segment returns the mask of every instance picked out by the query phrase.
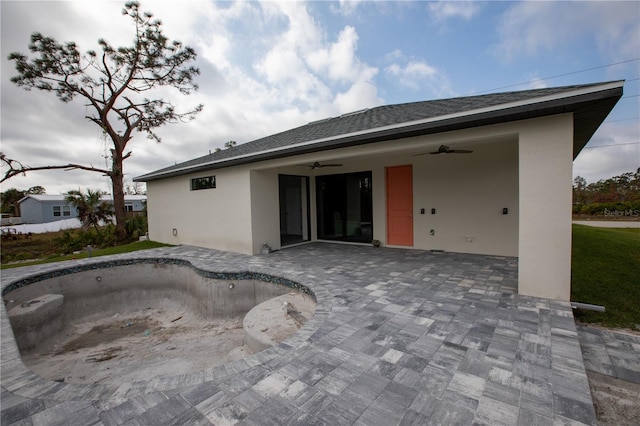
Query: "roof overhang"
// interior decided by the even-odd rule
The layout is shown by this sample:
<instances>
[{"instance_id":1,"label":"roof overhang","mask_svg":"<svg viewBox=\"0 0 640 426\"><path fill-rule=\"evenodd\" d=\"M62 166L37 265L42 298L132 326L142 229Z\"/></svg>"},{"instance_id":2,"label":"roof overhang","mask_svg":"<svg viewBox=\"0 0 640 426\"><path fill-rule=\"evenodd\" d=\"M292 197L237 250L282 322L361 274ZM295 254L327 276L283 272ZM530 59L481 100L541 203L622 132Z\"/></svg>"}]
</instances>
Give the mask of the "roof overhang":
<instances>
[{"instance_id":1,"label":"roof overhang","mask_svg":"<svg viewBox=\"0 0 640 426\"><path fill-rule=\"evenodd\" d=\"M457 113L343 134L333 137L308 141L275 149L260 151L240 156L214 160L194 165L187 165L153 172L134 178L134 181L146 182L176 176L304 154L373 143L452 131L554 115L573 112L574 122L573 151L574 160L590 139L623 94L623 81L616 81L546 96L465 111Z\"/></svg>"}]
</instances>

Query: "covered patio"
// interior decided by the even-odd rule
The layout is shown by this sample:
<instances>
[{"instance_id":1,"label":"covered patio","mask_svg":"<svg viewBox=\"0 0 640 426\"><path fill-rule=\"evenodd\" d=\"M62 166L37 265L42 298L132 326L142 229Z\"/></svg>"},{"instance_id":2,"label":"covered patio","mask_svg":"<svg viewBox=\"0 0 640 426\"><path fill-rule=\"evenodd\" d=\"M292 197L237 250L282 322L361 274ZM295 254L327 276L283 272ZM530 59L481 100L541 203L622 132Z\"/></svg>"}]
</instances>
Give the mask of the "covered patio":
<instances>
[{"instance_id":1,"label":"covered patio","mask_svg":"<svg viewBox=\"0 0 640 426\"><path fill-rule=\"evenodd\" d=\"M182 259L201 269L213 271L246 271L276 275L305 285L315 293L318 303L316 313L298 333L277 346L251 356L207 370L115 386L99 384L81 385L46 381L27 370L20 360L6 313L2 308L2 425L17 422L40 424L209 424L391 425L398 424L596 424L596 418L570 303L517 294L517 259L512 257L449 253L332 243L313 242L264 255L253 256L187 246L177 246L115 256L2 271L2 287L39 273L107 261L115 265L123 259L161 258Z\"/></svg>"},{"instance_id":2,"label":"covered patio","mask_svg":"<svg viewBox=\"0 0 640 426\"><path fill-rule=\"evenodd\" d=\"M380 106L330 117L173 165L137 177L133 180L147 183L149 234L152 240L177 245L188 245L247 254L260 254L264 244L276 249L305 241L374 242L379 246L518 257L518 294L569 301L570 293L572 162L622 95L624 81L508 92Z\"/></svg>"}]
</instances>

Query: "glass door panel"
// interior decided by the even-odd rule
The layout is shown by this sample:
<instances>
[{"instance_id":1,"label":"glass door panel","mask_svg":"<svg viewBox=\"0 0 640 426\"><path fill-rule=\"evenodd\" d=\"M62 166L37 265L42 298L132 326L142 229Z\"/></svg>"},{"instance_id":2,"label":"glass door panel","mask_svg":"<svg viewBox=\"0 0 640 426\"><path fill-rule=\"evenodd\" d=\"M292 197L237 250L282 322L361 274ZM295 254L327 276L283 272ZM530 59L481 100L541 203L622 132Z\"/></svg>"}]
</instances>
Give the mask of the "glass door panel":
<instances>
[{"instance_id":1,"label":"glass door panel","mask_svg":"<svg viewBox=\"0 0 640 426\"><path fill-rule=\"evenodd\" d=\"M360 172L360 173L328 175L316 177L318 220L318 238L332 240L370 243L372 239L372 199L371 172Z\"/></svg>"}]
</instances>

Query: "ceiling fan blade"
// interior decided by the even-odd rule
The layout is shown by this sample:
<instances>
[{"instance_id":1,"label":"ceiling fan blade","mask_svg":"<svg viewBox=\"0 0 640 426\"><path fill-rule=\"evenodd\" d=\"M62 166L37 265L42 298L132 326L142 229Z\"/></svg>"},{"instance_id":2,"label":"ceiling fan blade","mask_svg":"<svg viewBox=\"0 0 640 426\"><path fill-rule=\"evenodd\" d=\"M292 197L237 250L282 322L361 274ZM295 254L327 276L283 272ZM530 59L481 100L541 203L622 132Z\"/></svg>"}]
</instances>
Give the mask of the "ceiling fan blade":
<instances>
[{"instance_id":1,"label":"ceiling fan blade","mask_svg":"<svg viewBox=\"0 0 640 426\"><path fill-rule=\"evenodd\" d=\"M437 151L421 153L412 155L413 156L419 156L429 154L434 155L441 154L458 153L463 154L470 153L474 152L472 150L456 149L451 149L447 146L445 145L441 145L438 149Z\"/></svg>"},{"instance_id":2,"label":"ceiling fan blade","mask_svg":"<svg viewBox=\"0 0 640 426\"><path fill-rule=\"evenodd\" d=\"M341 164L322 164L318 162L316 162L308 166L312 169L327 167L337 167L344 166Z\"/></svg>"}]
</instances>

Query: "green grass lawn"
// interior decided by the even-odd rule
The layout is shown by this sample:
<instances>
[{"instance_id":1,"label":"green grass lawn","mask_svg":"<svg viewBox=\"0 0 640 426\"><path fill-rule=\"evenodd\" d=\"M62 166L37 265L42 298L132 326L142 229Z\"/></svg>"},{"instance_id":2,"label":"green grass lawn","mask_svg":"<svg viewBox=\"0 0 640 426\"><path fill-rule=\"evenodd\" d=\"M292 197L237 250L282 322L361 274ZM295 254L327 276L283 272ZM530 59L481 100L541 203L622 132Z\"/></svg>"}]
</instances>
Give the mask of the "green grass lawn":
<instances>
[{"instance_id":1,"label":"green grass lawn","mask_svg":"<svg viewBox=\"0 0 640 426\"><path fill-rule=\"evenodd\" d=\"M96 257L101 256L131 252L141 250L167 246L166 244L150 241L139 241L128 244L100 249L94 249L92 252L92 257ZM88 258L88 253L86 250L81 252L82 253L60 256L51 256L46 258L30 261L2 264L0 269L4 269L56 262L75 259Z\"/></svg>"},{"instance_id":2,"label":"green grass lawn","mask_svg":"<svg viewBox=\"0 0 640 426\"><path fill-rule=\"evenodd\" d=\"M584 310L575 310L575 316L579 321L598 324L608 327L620 327L640 330L640 228L600 228L573 224L572 282L571 301L587 303L604 306L607 312L601 313Z\"/></svg>"}]
</instances>

